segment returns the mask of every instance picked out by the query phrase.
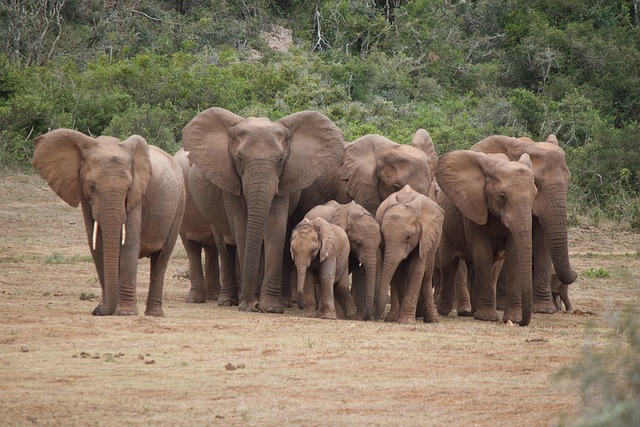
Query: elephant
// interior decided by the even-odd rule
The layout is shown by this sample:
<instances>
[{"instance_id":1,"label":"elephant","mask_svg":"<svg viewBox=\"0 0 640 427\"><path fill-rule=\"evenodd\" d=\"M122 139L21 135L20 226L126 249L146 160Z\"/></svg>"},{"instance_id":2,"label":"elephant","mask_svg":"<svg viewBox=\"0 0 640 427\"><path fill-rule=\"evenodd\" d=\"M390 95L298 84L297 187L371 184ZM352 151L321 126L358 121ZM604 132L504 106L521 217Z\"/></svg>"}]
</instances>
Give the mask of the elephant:
<instances>
[{"instance_id":1,"label":"elephant","mask_svg":"<svg viewBox=\"0 0 640 427\"><path fill-rule=\"evenodd\" d=\"M74 130L61 128L41 135L35 139L34 165L56 194L72 207L81 205L90 249L102 289L102 299L93 311L94 315L137 315L136 282L138 258L150 257L150 282L145 315L164 316L162 305L164 276L182 221L185 203L185 189L182 171L177 161L159 148L148 145L143 136L133 135L123 141L109 136L91 137Z\"/></svg>"},{"instance_id":2,"label":"elephant","mask_svg":"<svg viewBox=\"0 0 640 427\"><path fill-rule=\"evenodd\" d=\"M533 256L534 260L533 283L533 311L537 313L555 313L555 308L552 299L551 290L549 281L554 270L562 283L572 284L578 275L571 267L568 250L567 195L570 173L565 160L565 154L554 135L550 134L545 142L535 142L528 138L516 138L498 135L491 136L476 143L470 150L488 153L502 153L513 161L526 153L530 156L533 167L535 182L538 191L533 207Z\"/></svg>"},{"instance_id":3,"label":"elephant","mask_svg":"<svg viewBox=\"0 0 640 427\"><path fill-rule=\"evenodd\" d=\"M418 129L414 135L410 145L399 144L383 136L375 134L365 135L346 145L343 160L338 167L330 170L302 191L298 205L292 216L292 223L297 224L312 208L332 200L344 205L354 200L374 216L380 204L391 194L408 185L421 194L429 195L438 159L437 153L429 133L423 129ZM356 289L370 289L375 286L371 271L367 271L365 278L357 269L352 279ZM366 280L367 284L358 284L361 280ZM385 301L389 298L385 295Z\"/></svg>"},{"instance_id":4,"label":"elephant","mask_svg":"<svg viewBox=\"0 0 640 427\"><path fill-rule=\"evenodd\" d=\"M305 218L292 231L290 248L291 256L296 266L297 274L298 308L306 310L307 314L316 313L318 317L325 319L336 319L336 300L344 307L345 316L349 318L356 313L356 307L349 289L349 240L345 231L337 225L329 223L320 217L312 220ZM334 285L337 295L338 299L334 298ZM316 297L320 298L316 304Z\"/></svg>"},{"instance_id":5,"label":"elephant","mask_svg":"<svg viewBox=\"0 0 640 427\"><path fill-rule=\"evenodd\" d=\"M342 228L346 233L349 239L350 249L350 270L354 276L361 274L363 270L366 277L364 282L366 286L365 290L357 288L361 285L362 280L353 280L352 291L358 309L354 319L370 320L373 315L374 301L382 259L380 248L381 241L380 226L373 216L361 206L353 201L346 204L340 204L333 200L309 210L305 217L310 220L321 218Z\"/></svg>"},{"instance_id":6,"label":"elephant","mask_svg":"<svg viewBox=\"0 0 640 427\"><path fill-rule=\"evenodd\" d=\"M292 114L276 121L263 117L242 117L222 108L212 107L196 115L183 129L183 146L189 153L189 158L222 193L224 205L236 245L241 268L241 292L239 309L283 314L282 289L282 269L289 216L295 208L302 190L328 171L336 168L343 159L344 149L344 136L337 126L325 116L316 111L304 111ZM264 272L258 301L254 291L260 275L261 253L264 257Z\"/></svg>"},{"instance_id":7,"label":"elephant","mask_svg":"<svg viewBox=\"0 0 640 427\"><path fill-rule=\"evenodd\" d=\"M186 303L203 303L208 300L217 300L220 293L220 272L216 242L210 223L203 217L195 202L189 189L188 181L190 168L187 151L181 149L173 156L181 166L185 183L186 200L183 219L179 234L186 252L189 263L189 276L191 287L186 297ZM205 267L203 273L202 258L202 251L204 251Z\"/></svg>"},{"instance_id":8,"label":"elephant","mask_svg":"<svg viewBox=\"0 0 640 427\"><path fill-rule=\"evenodd\" d=\"M441 285L438 307L439 314L447 316L453 307L454 283L461 258L471 265L472 310L474 318L487 321L497 321L496 298L496 278L504 264L507 281L507 298L503 321L529 325L531 316L532 266L531 210L537 193L530 157L524 153L518 161L510 161L506 156L499 154L488 154L467 150L457 150L445 154L439 158L436 179L441 190L438 194L438 203L445 211L443 231L439 249Z\"/></svg>"},{"instance_id":9,"label":"elephant","mask_svg":"<svg viewBox=\"0 0 640 427\"><path fill-rule=\"evenodd\" d=\"M219 306L237 306L239 302L239 285L240 275L237 256L237 245L225 210L223 191L212 183L196 165L191 165L188 173L187 186L193 202L203 219L207 223L215 243L216 260L219 260L219 278L220 288L217 300Z\"/></svg>"},{"instance_id":10,"label":"elephant","mask_svg":"<svg viewBox=\"0 0 640 427\"><path fill-rule=\"evenodd\" d=\"M557 274L553 273L551 279L551 288L552 298L555 308L557 312L562 312L562 304L564 304L565 309L566 313L572 313L573 311L568 292L569 285L563 282L558 278Z\"/></svg>"},{"instance_id":11,"label":"elephant","mask_svg":"<svg viewBox=\"0 0 640 427\"><path fill-rule=\"evenodd\" d=\"M384 249L376 311L376 316L380 316L385 309L383 296L391 290L391 310L385 320L401 323L415 323L417 313L421 314L424 322L439 322L433 300L432 279L434 269L436 250L441 237L444 215L444 210L428 197L414 190L407 184L399 191L393 193L381 203L376 213L376 219L380 225Z\"/></svg>"}]
</instances>

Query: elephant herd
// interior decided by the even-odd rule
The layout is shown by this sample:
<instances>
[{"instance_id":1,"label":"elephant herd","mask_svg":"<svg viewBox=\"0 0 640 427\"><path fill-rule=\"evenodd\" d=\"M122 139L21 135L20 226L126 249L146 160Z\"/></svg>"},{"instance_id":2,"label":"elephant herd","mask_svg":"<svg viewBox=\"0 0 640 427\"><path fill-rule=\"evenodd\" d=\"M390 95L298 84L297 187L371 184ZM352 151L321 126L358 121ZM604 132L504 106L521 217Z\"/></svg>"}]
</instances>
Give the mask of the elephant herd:
<instances>
[{"instance_id":1,"label":"elephant herd","mask_svg":"<svg viewBox=\"0 0 640 427\"><path fill-rule=\"evenodd\" d=\"M558 295L570 311L567 287L577 276L569 264L566 195L570 175L562 150L553 134L544 142L494 135L465 150L457 150L439 156L427 131L417 130L410 145L399 144L379 135L366 135L348 144L337 125L317 111L300 111L273 122L267 118L243 117L221 108L210 108L196 115L182 130L183 148L172 157L136 134L123 141L105 136L93 138L71 129L55 129L36 138L33 164L57 195L73 207L82 206L87 238L103 293L94 315L137 315L136 280L138 258L150 256L150 283L145 314L163 316L162 296L165 271L179 234L188 255L191 286L185 300L193 304L217 299L219 305L238 305L240 310L279 313L296 303L305 315L324 318L379 319L401 323L434 322L453 311L487 321L499 321L497 310L504 310L502 321L529 325L532 313L552 313L559 309Z\"/></svg>"}]
</instances>

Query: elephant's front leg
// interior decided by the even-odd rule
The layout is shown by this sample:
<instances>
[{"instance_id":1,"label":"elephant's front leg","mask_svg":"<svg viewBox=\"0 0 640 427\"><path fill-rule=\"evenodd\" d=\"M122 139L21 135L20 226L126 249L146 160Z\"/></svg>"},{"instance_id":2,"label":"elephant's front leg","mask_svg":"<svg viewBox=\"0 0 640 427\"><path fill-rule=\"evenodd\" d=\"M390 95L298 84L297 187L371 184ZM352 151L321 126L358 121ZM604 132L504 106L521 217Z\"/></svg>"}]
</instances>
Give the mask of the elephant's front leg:
<instances>
[{"instance_id":1,"label":"elephant's front leg","mask_svg":"<svg viewBox=\"0 0 640 427\"><path fill-rule=\"evenodd\" d=\"M140 221L135 221L135 215L131 211L126 222L126 235L125 242L120 249L120 264L119 287L118 300L116 308L115 315L137 315L137 273L138 259L140 252ZM148 292L152 292L151 285Z\"/></svg>"},{"instance_id":2,"label":"elephant's front leg","mask_svg":"<svg viewBox=\"0 0 640 427\"><path fill-rule=\"evenodd\" d=\"M286 236L286 228L288 215L289 195L275 197L272 202L270 214L266 225L264 241L264 254L265 258L264 271L264 277L260 293L259 307L261 311L272 313L284 313L284 308L282 301L282 294L281 290L282 282L282 270L283 258Z\"/></svg>"},{"instance_id":3,"label":"elephant's front leg","mask_svg":"<svg viewBox=\"0 0 640 427\"><path fill-rule=\"evenodd\" d=\"M338 298L341 304L344 309L344 314L345 318L350 319L357 314L357 308L354 300L349 288L349 274L347 269L341 277L337 282L335 286L335 290Z\"/></svg>"},{"instance_id":4,"label":"elephant's front leg","mask_svg":"<svg viewBox=\"0 0 640 427\"><path fill-rule=\"evenodd\" d=\"M189 240L185 238L182 242L188 257L189 265L189 278L191 286L189 291L185 299L186 303L202 303L206 302L206 292L204 284L205 278L203 273L201 256L202 246L200 242Z\"/></svg>"},{"instance_id":5,"label":"elephant's front leg","mask_svg":"<svg viewBox=\"0 0 640 427\"><path fill-rule=\"evenodd\" d=\"M215 245L206 245L204 249L205 255L205 259L204 280L206 291L206 298L209 300L217 300L221 290L219 256L217 246Z\"/></svg>"},{"instance_id":6,"label":"elephant's front leg","mask_svg":"<svg viewBox=\"0 0 640 427\"><path fill-rule=\"evenodd\" d=\"M320 287L319 303L318 304L319 317L325 319L336 319L337 317L335 305L334 286L335 278L335 265L328 267L327 265L323 265L320 269L319 275ZM326 261L323 264L330 262Z\"/></svg>"},{"instance_id":7,"label":"elephant's front leg","mask_svg":"<svg viewBox=\"0 0 640 427\"><path fill-rule=\"evenodd\" d=\"M474 290L475 294L473 299L474 307L474 318L478 320L489 321L498 321L499 319L496 308L496 297L495 290L492 279L493 265L493 257L489 246L482 251L475 251L473 260L474 268Z\"/></svg>"},{"instance_id":8,"label":"elephant's front leg","mask_svg":"<svg viewBox=\"0 0 640 427\"><path fill-rule=\"evenodd\" d=\"M419 297L427 265L426 260L427 257L420 258L417 250L414 250L409 256L405 262L407 264L406 275L404 294L400 298L400 314L398 319L398 323L405 324L411 324L416 322L416 314ZM431 305L433 308L433 298L431 295ZM428 283L431 284L431 279Z\"/></svg>"},{"instance_id":9,"label":"elephant's front leg","mask_svg":"<svg viewBox=\"0 0 640 427\"><path fill-rule=\"evenodd\" d=\"M553 304L551 292L551 277L554 272L553 265L548 246L547 241L542 228L534 218L533 237L533 263L534 263L532 284L533 292L532 310L534 313L549 314L555 313L555 307Z\"/></svg>"}]
</instances>

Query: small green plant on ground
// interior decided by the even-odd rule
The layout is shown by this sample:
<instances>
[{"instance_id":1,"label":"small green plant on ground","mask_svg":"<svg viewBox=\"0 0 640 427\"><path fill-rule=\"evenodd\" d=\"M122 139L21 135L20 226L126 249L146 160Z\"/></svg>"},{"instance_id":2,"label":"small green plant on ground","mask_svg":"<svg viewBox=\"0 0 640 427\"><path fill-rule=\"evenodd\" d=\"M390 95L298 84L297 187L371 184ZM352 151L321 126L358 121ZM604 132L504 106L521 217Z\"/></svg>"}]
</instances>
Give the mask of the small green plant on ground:
<instances>
[{"instance_id":1,"label":"small green plant on ground","mask_svg":"<svg viewBox=\"0 0 640 427\"><path fill-rule=\"evenodd\" d=\"M59 252L55 252L50 255L46 257L45 262L47 264L57 265L62 264L70 264L84 262L92 262L92 256L80 256L76 255L72 256L67 256Z\"/></svg>"},{"instance_id":2,"label":"small green plant on ground","mask_svg":"<svg viewBox=\"0 0 640 427\"><path fill-rule=\"evenodd\" d=\"M585 275L591 278L603 278L610 277L610 275L608 271L602 268L589 268L582 273Z\"/></svg>"},{"instance_id":3,"label":"small green plant on ground","mask_svg":"<svg viewBox=\"0 0 640 427\"><path fill-rule=\"evenodd\" d=\"M560 378L570 378L578 382L582 399L583 406L579 417L573 425L580 426L640 426L640 314L636 311L632 311L614 321L614 329L615 339L614 344L601 350L595 348L591 345L587 345L583 348L581 360L575 365L565 368L559 372Z\"/></svg>"}]
</instances>

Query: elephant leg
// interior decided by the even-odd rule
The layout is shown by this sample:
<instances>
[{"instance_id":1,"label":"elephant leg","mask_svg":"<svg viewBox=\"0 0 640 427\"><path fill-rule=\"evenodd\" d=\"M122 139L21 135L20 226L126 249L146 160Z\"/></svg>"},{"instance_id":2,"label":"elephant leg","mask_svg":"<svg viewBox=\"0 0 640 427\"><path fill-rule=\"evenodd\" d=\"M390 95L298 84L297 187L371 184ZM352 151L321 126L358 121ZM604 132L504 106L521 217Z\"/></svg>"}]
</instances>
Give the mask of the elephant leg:
<instances>
[{"instance_id":1,"label":"elephant leg","mask_svg":"<svg viewBox=\"0 0 640 427\"><path fill-rule=\"evenodd\" d=\"M205 277L203 273L201 254L202 246L200 242L198 242L186 239L182 239L183 245L187 253L187 257L189 262L189 278L191 287L185 299L187 303L202 303L206 302L206 290L204 285Z\"/></svg>"},{"instance_id":2,"label":"elephant leg","mask_svg":"<svg viewBox=\"0 0 640 427\"><path fill-rule=\"evenodd\" d=\"M496 285L496 309L504 311L506 306L506 283L505 270L502 270L498 278Z\"/></svg>"},{"instance_id":3,"label":"elephant leg","mask_svg":"<svg viewBox=\"0 0 640 427\"><path fill-rule=\"evenodd\" d=\"M472 310L468 284L470 278L472 281L472 277L469 277L469 270L464 260L460 259L458 269L455 276L454 291L454 295L455 301L454 305L457 315L463 317L467 317L472 315Z\"/></svg>"},{"instance_id":4,"label":"elephant leg","mask_svg":"<svg viewBox=\"0 0 640 427\"><path fill-rule=\"evenodd\" d=\"M222 241L222 246L218 246L218 252L220 259L220 273L221 289L218 298L218 305L223 306L233 306L239 304L239 290L237 273L239 270L239 266L237 261L236 246L226 244Z\"/></svg>"},{"instance_id":5,"label":"elephant leg","mask_svg":"<svg viewBox=\"0 0 640 427\"><path fill-rule=\"evenodd\" d=\"M439 321L437 311L434 302L433 285L434 267L432 262L431 265L428 265L423 276L418 303L419 312L423 319L423 322L428 323L436 323Z\"/></svg>"},{"instance_id":6,"label":"elephant leg","mask_svg":"<svg viewBox=\"0 0 640 427\"><path fill-rule=\"evenodd\" d=\"M176 241L181 220L179 217L179 220L175 221L161 250L151 255L150 260L150 280L148 297L147 297L145 314L152 316L164 316L162 305L163 299L163 288L166 270L172 254Z\"/></svg>"},{"instance_id":7,"label":"elephant leg","mask_svg":"<svg viewBox=\"0 0 640 427\"><path fill-rule=\"evenodd\" d=\"M308 269L305 276L305 282L302 295L298 295L298 299L303 298L304 308L303 316L307 317L317 317L317 306L316 295L319 288L318 278Z\"/></svg>"},{"instance_id":8,"label":"elephant leg","mask_svg":"<svg viewBox=\"0 0 640 427\"><path fill-rule=\"evenodd\" d=\"M390 310L385 319L386 322L398 322L400 315L400 309L402 290L403 285L404 287L403 280L396 272L393 277L391 282L390 291Z\"/></svg>"},{"instance_id":9,"label":"elephant leg","mask_svg":"<svg viewBox=\"0 0 640 427\"><path fill-rule=\"evenodd\" d=\"M493 269L493 255L490 246L474 252L473 265L474 263L474 286L475 294L473 299L474 303L474 318L478 320L489 321L498 321L499 319L496 308L495 298L495 289L492 275Z\"/></svg>"},{"instance_id":10,"label":"elephant leg","mask_svg":"<svg viewBox=\"0 0 640 427\"><path fill-rule=\"evenodd\" d=\"M219 257L218 250L216 245L208 245L204 248L205 256L205 271L204 275L206 287L206 296L207 300L217 300L221 290Z\"/></svg>"},{"instance_id":11,"label":"elephant leg","mask_svg":"<svg viewBox=\"0 0 640 427\"><path fill-rule=\"evenodd\" d=\"M420 258L418 252L414 250L403 263L407 265L406 271L405 288L402 297L399 292L400 304L400 315L397 322L404 324L411 324L416 322L416 312L423 282L427 274L429 275L428 282L431 288L432 265L427 267L428 260L432 260L432 249L427 254L425 258ZM430 306L425 304L429 311L433 305L433 297L431 294L430 301ZM427 315L432 318L434 313L428 312Z\"/></svg>"},{"instance_id":12,"label":"elephant leg","mask_svg":"<svg viewBox=\"0 0 640 427\"><path fill-rule=\"evenodd\" d=\"M130 215L126 223L127 234L132 237L126 239L124 244L120 249L120 263L118 301L114 315L138 315L136 286L138 261L140 250L140 219L135 217L141 213ZM149 296L153 291L151 286L156 284L151 280L149 290ZM153 280L153 264L151 264L151 277ZM162 309L160 299L160 312Z\"/></svg>"},{"instance_id":13,"label":"elephant leg","mask_svg":"<svg viewBox=\"0 0 640 427\"><path fill-rule=\"evenodd\" d=\"M264 278L262 283L258 308L262 311L270 313L284 313L284 308L282 302L282 294L281 290L282 280L282 268L288 212L289 195L274 198L271 206L271 210L266 225L264 243L264 254L265 258L264 267Z\"/></svg>"},{"instance_id":14,"label":"elephant leg","mask_svg":"<svg viewBox=\"0 0 640 427\"><path fill-rule=\"evenodd\" d=\"M348 271L345 271L341 278L338 281L335 286L335 291L337 294L337 299L340 300L341 304L344 308L344 317L350 319L357 314L357 308L349 288L349 276Z\"/></svg>"},{"instance_id":15,"label":"elephant leg","mask_svg":"<svg viewBox=\"0 0 640 427\"><path fill-rule=\"evenodd\" d=\"M352 276L351 295L356 307L356 311L355 315L348 317L353 320L362 320L364 319L366 291L366 273L363 266L355 266L352 271Z\"/></svg>"},{"instance_id":16,"label":"elephant leg","mask_svg":"<svg viewBox=\"0 0 640 427\"><path fill-rule=\"evenodd\" d=\"M334 288L335 276L334 277L335 267L332 269L321 269L319 276L319 280L320 284L319 289L321 294L319 297L319 317L325 319L337 319L337 316L335 308L335 301Z\"/></svg>"},{"instance_id":17,"label":"elephant leg","mask_svg":"<svg viewBox=\"0 0 640 427\"><path fill-rule=\"evenodd\" d=\"M534 227L533 236L533 302L532 311L535 313L548 314L552 314L556 311L551 298L551 277L554 272L553 265L548 246L544 233L541 226Z\"/></svg>"},{"instance_id":18,"label":"elephant leg","mask_svg":"<svg viewBox=\"0 0 640 427\"><path fill-rule=\"evenodd\" d=\"M448 316L453 309L454 304L455 286L456 275L458 274L459 258L441 259L440 264L440 275L439 273L440 281L440 290L437 302L437 312L443 316Z\"/></svg>"}]
</instances>

